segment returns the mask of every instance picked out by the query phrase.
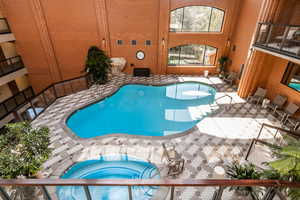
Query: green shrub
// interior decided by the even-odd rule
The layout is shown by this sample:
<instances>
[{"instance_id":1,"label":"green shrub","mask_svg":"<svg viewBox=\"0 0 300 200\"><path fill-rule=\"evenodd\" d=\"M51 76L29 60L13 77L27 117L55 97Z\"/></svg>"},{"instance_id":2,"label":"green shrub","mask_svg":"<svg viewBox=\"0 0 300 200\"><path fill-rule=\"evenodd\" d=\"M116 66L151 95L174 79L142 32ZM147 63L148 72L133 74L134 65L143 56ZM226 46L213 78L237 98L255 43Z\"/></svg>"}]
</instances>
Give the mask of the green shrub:
<instances>
[{"instance_id":1,"label":"green shrub","mask_svg":"<svg viewBox=\"0 0 300 200\"><path fill-rule=\"evenodd\" d=\"M274 154L276 155L277 159L277 160L267 163L267 165L271 167L271 170L268 170L264 172L264 176L269 179L277 179L296 182L300 182L300 141L293 138L289 136L285 136L284 139L287 143L288 144L282 147L278 146L273 147ZM299 200L300 198L300 190L297 188L292 189L288 188L287 192L289 196L292 200ZM269 174L273 174L272 178L272 175Z\"/></svg>"},{"instance_id":2,"label":"green shrub","mask_svg":"<svg viewBox=\"0 0 300 200\"><path fill-rule=\"evenodd\" d=\"M227 176L231 178L232 179L239 180L248 179L252 179L257 180L261 178L261 172L259 172L253 164L240 164L237 162L235 162L230 165L227 166L227 170L226 172ZM250 195L252 198L256 200L259 199L259 194L262 192L260 188L256 187L243 187L237 186L235 187L231 187L230 190L234 190L239 192L245 195L246 196Z\"/></svg>"},{"instance_id":3,"label":"green shrub","mask_svg":"<svg viewBox=\"0 0 300 200\"><path fill-rule=\"evenodd\" d=\"M220 65L220 73L224 73L225 71L226 66L228 61L229 61L229 58L226 56L221 56L218 60L218 61Z\"/></svg>"},{"instance_id":4,"label":"green shrub","mask_svg":"<svg viewBox=\"0 0 300 200\"><path fill-rule=\"evenodd\" d=\"M5 127L6 131L0 136L0 177L6 179L13 179L19 176L33 177L39 171L41 166L48 158L51 152L49 146L50 142L49 137L49 129L45 127L39 128L34 129L29 122L17 122L19 123L7 124Z\"/></svg>"},{"instance_id":5,"label":"green shrub","mask_svg":"<svg viewBox=\"0 0 300 200\"><path fill-rule=\"evenodd\" d=\"M111 62L110 58L106 55L104 51L95 46L93 46L89 48L87 57L85 71L92 74L93 78L95 83L100 84L106 83L108 79L108 74L111 70Z\"/></svg>"}]
</instances>

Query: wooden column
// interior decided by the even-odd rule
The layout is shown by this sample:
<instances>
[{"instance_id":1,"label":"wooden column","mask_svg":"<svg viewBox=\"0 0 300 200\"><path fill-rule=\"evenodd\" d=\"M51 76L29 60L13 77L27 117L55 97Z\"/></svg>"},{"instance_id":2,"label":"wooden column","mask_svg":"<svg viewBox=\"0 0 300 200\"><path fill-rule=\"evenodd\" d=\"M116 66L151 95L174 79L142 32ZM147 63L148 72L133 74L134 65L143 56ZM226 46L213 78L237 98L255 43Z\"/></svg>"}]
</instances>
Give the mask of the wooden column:
<instances>
[{"instance_id":1,"label":"wooden column","mask_svg":"<svg viewBox=\"0 0 300 200\"><path fill-rule=\"evenodd\" d=\"M241 79L238 90L238 94L240 97L245 98L247 97L255 90L258 85L260 73L262 70L264 59L265 54L259 51L255 50L253 51L252 51L250 56L246 65L246 67Z\"/></svg>"},{"instance_id":2,"label":"wooden column","mask_svg":"<svg viewBox=\"0 0 300 200\"><path fill-rule=\"evenodd\" d=\"M111 56L111 52L109 28L108 23L107 11L106 0L95 0L95 10L97 18L97 24L100 44L100 48L106 52L108 56Z\"/></svg>"},{"instance_id":3,"label":"wooden column","mask_svg":"<svg viewBox=\"0 0 300 200\"><path fill-rule=\"evenodd\" d=\"M260 76L261 76L260 72L262 72L264 66L263 65L264 62L267 57L264 53L261 52L256 50L252 50L250 53L249 57L247 59L244 72L240 81L238 91L238 95L243 98L245 98L249 96L258 86L258 84L260 80ZM265 0L261 9L259 18L259 22L269 22L273 21L274 17L276 16L275 14L280 2L280 0Z\"/></svg>"},{"instance_id":4,"label":"wooden column","mask_svg":"<svg viewBox=\"0 0 300 200\"><path fill-rule=\"evenodd\" d=\"M167 70L168 61L168 44L169 30L170 10L170 0L160 0L160 4L159 21L159 27L158 46L158 54L157 73L160 74L166 74Z\"/></svg>"},{"instance_id":5,"label":"wooden column","mask_svg":"<svg viewBox=\"0 0 300 200\"><path fill-rule=\"evenodd\" d=\"M36 24L37 29L39 32L41 42L48 65L50 73L52 78L52 82L58 82L63 80L63 77L60 71L58 62L55 53L52 42L47 25L46 19L45 18L44 13L40 0L30 0L30 5L32 10L32 14Z\"/></svg>"}]
</instances>

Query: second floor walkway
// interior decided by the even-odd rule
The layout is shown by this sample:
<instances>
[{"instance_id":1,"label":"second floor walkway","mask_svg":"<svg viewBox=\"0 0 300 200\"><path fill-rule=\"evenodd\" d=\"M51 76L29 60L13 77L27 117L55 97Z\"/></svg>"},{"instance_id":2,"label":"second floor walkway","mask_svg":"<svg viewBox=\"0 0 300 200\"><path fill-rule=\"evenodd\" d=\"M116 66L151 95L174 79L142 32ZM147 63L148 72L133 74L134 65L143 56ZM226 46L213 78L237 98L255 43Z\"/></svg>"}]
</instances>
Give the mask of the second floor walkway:
<instances>
[{"instance_id":1,"label":"second floor walkway","mask_svg":"<svg viewBox=\"0 0 300 200\"><path fill-rule=\"evenodd\" d=\"M257 47L267 50L286 56L298 59L300 60L300 26L298 25L285 25L281 24L263 23L259 23L258 29L254 43L254 46Z\"/></svg>"}]
</instances>

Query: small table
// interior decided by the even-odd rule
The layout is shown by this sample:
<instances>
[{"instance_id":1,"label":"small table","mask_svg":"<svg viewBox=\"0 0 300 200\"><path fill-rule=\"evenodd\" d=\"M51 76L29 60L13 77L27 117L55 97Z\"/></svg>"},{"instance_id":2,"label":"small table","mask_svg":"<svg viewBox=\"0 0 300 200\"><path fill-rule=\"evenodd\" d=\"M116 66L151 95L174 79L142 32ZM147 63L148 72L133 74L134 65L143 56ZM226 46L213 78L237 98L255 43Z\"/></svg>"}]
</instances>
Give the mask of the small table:
<instances>
[{"instance_id":1,"label":"small table","mask_svg":"<svg viewBox=\"0 0 300 200\"><path fill-rule=\"evenodd\" d=\"M262 103L262 108L267 108L267 107L270 102L270 100L266 98L265 98Z\"/></svg>"}]
</instances>

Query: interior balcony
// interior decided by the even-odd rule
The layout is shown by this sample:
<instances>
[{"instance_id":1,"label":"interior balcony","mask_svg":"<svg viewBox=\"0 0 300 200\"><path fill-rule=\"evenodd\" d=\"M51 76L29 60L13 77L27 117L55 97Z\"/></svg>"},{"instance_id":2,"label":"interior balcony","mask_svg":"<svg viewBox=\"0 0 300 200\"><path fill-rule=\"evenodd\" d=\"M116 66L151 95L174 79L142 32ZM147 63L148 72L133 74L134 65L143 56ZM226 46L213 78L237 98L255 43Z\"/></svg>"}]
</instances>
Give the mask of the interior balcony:
<instances>
[{"instance_id":1,"label":"interior balcony","mask_svg":"<svg viewBox=\"0 0 300 200\"><path fill-rule=\"evenodd\" d=\"M20 56L14 56L0 61L0 78L6 75L17 71L24 68L25 67L22 60Z\"/></svg>"},{"instance_id":2,"label":"interior balcony","mask_svg":"<svg viewBox=\"0 0 300 200\"><path fill-rule=\"evenodd\" d=\"M4 42L15 41L15 38L13 34L10 29L9 25L6 18L0 18L0 43Z\"/></svg>"},{"instance_id":3,"label":"interior balcony","mask_svg":"<svg viewBox=\"0 0 300 200\"><path fill-rule=\"evenodd\" d=\"M272 24L274 23L259 23L259 24L253 47L258 48L258 49L270 54L297 62L300 62L300 26L298 25Z\"/></svg>"}]
</instances>

